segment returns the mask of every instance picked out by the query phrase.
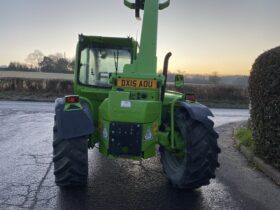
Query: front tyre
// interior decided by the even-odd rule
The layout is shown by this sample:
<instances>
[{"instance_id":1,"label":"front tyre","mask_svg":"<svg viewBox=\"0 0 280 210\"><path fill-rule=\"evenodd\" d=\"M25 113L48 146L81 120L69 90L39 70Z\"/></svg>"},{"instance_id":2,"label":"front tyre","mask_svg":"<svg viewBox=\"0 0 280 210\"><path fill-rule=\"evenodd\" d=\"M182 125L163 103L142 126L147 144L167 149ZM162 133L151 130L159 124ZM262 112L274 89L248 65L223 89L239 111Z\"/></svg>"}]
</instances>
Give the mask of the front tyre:
<instances>
[{"instance_id":1,"label":"front tyre","mask_svg":"<svg viewBox=\"0 0 280 210\"><path fill-rule=\"evenodd\" d=\"M86 136L79 137L67 139L61 139L57 137L57 129L55 124L54 128L53 155L55 181L58 186L69 187L86 185L87 181L88 173L88 141Z\"/></svg>"},{"instance_id":2,"label":"front tyre","mask_svg":"<svg viewBox=\"0 0 280 210\"><path fill-rule=\"evenodd\" d=\"M206 118L204 123L190 118L189 114L184 109L180 109L175 112L175 131L180 135L184 142L184 157L179 157L173 152L162 147L160 147L161 161L163 165L163 169L167 177L174 187L182 189L195 189L204 185L208 185L211 178L215 178L215 171L218 166L219 168L218 155L220 153L220 149L217 144L218 135L213 128L213 122L207 118Z\"/></svg>"}]
</instances>

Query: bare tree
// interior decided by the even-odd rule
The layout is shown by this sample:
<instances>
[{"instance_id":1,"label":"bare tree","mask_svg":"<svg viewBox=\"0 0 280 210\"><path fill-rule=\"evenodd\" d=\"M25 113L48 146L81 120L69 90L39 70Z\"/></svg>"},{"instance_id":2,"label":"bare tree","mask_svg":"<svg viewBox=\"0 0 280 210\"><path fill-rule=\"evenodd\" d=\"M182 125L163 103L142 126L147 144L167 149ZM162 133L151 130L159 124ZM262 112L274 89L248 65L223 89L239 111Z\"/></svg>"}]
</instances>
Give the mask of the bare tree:
<instances>
[{"instance_id":1,"label":"bare tree","mask_svg":"<svg viewBox=\"0 0 280 210\"><path fill-rule=\"evenodd\" d=\"M39 65L39 63L43 61L44 55L41 51L37 50L33 51L35 52L29 54L25 60L31 67L32 68L38 69Z\"/></svg>"},{"instance_id":2,"label":"bare tree","mask_svg":"<svg viewBox=\"0 0 280 210\"><path fill-rule=\"evenodd\" d=\"M63 59L64 58L62 53L54 53L56 54L52 54L48 56L48 57L52 59L53 61L58 62L58 60Z\"/></svg>"},{"instance_id":3,"label":"bare tree","mask_svg":"<svg viewBox=\"0 0 280 210\"><path fill-rule=\"evenodd\" d=\"M72 67L71 66L71 60L64 58L64 57L61 53L57 53L48 56L44 56L43 59L39 64L40 70L43 72L54 72L65 73L73 71Z\"/></svg>"}]
</instances>

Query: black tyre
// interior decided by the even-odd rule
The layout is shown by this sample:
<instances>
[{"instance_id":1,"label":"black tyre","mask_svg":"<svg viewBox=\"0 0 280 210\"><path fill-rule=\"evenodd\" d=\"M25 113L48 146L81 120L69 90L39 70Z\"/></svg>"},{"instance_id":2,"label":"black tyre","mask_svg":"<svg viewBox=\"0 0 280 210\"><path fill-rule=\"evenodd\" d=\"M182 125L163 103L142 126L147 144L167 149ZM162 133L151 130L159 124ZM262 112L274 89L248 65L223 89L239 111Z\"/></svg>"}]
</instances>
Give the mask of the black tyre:
<instances>
[{"instance_id":1,"label":"black tyre","mask_svg":"<svg viewBox=\"0 0 280 210\"><path fill-rule=\"evenodd\" d=\"M184 157L179 158L175 153L165 150L162 146L160 147L161 157L161 161L163 165L163 169L166 175L174 187L182 189L195 189L204 185L208 185L211 178L215 178L215 171L218 166L219 168L218 158L218 154L221 151L217 144L218 135L213 128L214 123L210 119L206 118L204 123L190 118L189 114L184 110L180 109L175 112L175 129L184 140Z\"/></svg>"},{"instance_id":2,"label":"black tyre","mask_svg":"<svg viewBox=\"0 0 280 210\"><path fill-rule=\"evenodd\" d=\"M56 137L57 129L55 124L54 128L53 139L54 137L53 146L53 157L54 169L55 181L58 186L62 186L66 187L86 185L87 181L88 173L88 141L86 136L68 139L61 139Z\"/></svg>"}]
</instances>

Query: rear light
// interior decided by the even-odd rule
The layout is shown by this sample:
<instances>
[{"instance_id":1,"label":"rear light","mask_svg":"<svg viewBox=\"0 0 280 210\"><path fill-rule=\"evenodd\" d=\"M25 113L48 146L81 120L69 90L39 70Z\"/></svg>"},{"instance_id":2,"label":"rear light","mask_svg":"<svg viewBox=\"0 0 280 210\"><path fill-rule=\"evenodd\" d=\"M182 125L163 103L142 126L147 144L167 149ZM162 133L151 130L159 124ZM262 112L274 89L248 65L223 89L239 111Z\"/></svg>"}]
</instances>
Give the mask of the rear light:
<instances>
[{"instance_id":1,"label":"rear light","mask_svg":"<svg viewBox=\"0 0 280 210\"><path fill-rule=\"evenodd\" d=\"M196 97L195 94L191 93L187 93L186 95L185 93L185 99L190 101L195 102L196 101Z\"/></svg>"},{"instance_id":2,"label":"rear light","mask_svg":"<svg viewBox=\"0 0 280 210\"><path fill-rule=\"evenodd\" d=\"M66 103L78 103L79 101L79 96L75 95L70 95L72 96L66 96L65 99Z\"/></svg>"}]
</instances>

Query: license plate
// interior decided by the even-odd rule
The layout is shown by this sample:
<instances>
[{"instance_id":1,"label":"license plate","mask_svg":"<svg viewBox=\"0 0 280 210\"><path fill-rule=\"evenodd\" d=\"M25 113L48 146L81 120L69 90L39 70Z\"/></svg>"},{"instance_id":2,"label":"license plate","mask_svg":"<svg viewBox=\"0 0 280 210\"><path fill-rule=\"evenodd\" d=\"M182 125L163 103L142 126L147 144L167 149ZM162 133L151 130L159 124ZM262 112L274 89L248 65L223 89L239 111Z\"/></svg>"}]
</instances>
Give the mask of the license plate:
<instances>
[{"instance_id":1,"label":"license plate","mask_svg":"<svg viewBox=\"0 0 280 210\"><path fill-rule=\"evenodd\" d=\"M132 79L117 79L117 85L118 87L133 88L153 88L153 89L157 88L157 81L155 80L148 80Z\"/></svg>"}]
</instances>

